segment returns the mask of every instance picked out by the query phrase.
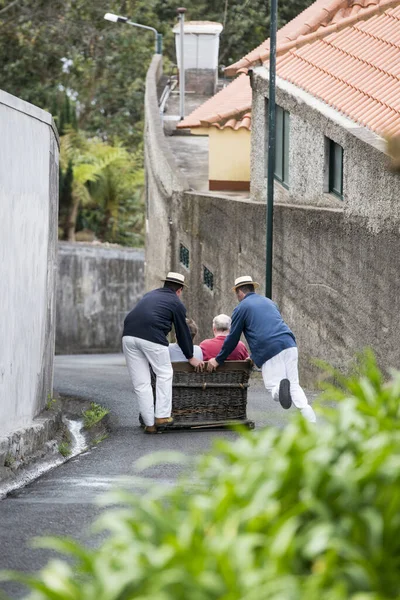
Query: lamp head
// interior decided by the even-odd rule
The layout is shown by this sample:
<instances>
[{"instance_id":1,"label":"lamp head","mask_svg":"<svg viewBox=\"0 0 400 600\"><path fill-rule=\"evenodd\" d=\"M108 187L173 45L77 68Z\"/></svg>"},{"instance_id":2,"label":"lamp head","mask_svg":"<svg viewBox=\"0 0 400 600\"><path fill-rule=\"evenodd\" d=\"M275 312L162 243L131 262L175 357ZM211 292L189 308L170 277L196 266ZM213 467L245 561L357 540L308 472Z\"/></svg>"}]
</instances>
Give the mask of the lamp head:
<instances>
[{"instance_id":1,"label":"lamp head","mask_svg":"<svg viewBox=\"0 0 400 600\"><path fill-rule=\"evenodd\" d=\"M112 13L107 13L104 15L104 19L115 23L118 22L127 22L129 18L125 17L119 16Z\"/></svg>"}]
</instances>

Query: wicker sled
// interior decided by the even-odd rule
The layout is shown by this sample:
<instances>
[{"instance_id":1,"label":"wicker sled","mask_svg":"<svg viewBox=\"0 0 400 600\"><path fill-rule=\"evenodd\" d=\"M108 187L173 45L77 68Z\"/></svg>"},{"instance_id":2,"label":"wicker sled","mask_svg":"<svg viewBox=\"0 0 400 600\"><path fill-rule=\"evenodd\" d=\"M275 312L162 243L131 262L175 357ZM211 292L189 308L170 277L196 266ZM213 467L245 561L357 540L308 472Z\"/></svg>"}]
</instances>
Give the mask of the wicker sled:
<instances>
[{"instance_id":1,"label":"wicker sled","mask_svg":"<svg viewBox=\"0 0 400 600\"><path fill-rule=\"evenodd\" d=\"M247 392L252 365L250 361L227 361L213 373L204 372L200 373L195 372L194 368L186 362L172 363L174 373L173 382L172 416L174 417L174 425L167 429L196 429L226 427L234 425L243 425L249 428L254 428L254 422L247 419ZM152 374L153 393L155 394L156 377ZM140 424L144 423L140 417Z\"/></svg>"}]
</instances>

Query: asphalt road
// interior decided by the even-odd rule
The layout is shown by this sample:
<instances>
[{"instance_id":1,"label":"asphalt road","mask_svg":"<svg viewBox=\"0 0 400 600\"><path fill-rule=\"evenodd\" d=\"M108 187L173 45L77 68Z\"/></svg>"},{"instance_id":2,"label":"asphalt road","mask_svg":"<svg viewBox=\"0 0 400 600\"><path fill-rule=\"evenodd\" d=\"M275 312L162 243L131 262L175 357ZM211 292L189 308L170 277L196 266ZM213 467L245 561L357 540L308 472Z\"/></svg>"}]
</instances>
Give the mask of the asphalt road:
<instances>
[{"instance_id":1,"label":"asphalt road","mask_svg":"<svg viewBox=\"0 0 400 600\"><path fill-rule=\"evenodd\" d=\"M109 437L98 446L48 473L21 490L0 501L0 569L16 569L31 572L41 568L49 558L49 551L31 549L29 543L32 537L46 535L67 535L94 543L89 533L90 525L100 510L95 500L112 487L126 485L135 488L135 483L127 484L124 478L135 474L134 464L137 459L154 451L180 451L186 454L197 454L207 451L215 440L221 437L233 438L236 434L229 431L176 431L154 436L144 435L138 425L138 411L133 402L129 378L122 355L56 356L54 388L59 393L93 400L109 409L112 416L112 431ZM252 377L248 395L248 417L256 422L256 427L273 426L284 427L296 409L284 411L268 397L259 376ZM147 477L166 485L172 485L179 474L180 468L175 465L167 465L146 471ZM10 597L17 598L23 596L23 588L14 584L0 584Z\"/></svg>"}]
</instances>

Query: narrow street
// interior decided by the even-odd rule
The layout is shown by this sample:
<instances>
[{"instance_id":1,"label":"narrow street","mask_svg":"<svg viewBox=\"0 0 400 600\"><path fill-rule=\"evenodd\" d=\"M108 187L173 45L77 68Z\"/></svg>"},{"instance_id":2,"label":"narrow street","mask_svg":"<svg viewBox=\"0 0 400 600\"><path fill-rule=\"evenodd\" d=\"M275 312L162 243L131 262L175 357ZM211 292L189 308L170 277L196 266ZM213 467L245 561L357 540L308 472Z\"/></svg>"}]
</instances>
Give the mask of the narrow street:
<instances>
[{"instance_id":1,"label":"narrow street","mask_svg":"<svg viewBox=\"0 0 400 600\"><path fill-rule=\"evenodd\" d=\"M50 552L30 549L29 540L33 537L43 535L68 535L83 540L88 539L90 525L100 509L95 505L96 498L114 486L122 485L123 478L134 473L133 461L156 450L169 451L180 451L186 454L199 454L206 451L217 437L235 437L231 431L173 432L155 436L145 436L138 425L138 411L132 400L131 385L122 355L82 355L78 356L57 356L54 387L59 393L93 400L109 409L112 416L112 432L99 446L53 470L31 484L0 502L0 569L18 569L26 571L35 571L47 561ZM256 422L256 428L268 425L284 426L295 408L286 412L267 397L257 373L252 378L249 394L248 416ZM158 469L153 468L145 475L169 486L179 474L179 466L167 465ZM14 598L24 595L21 586L7 584L0 587Z\"/></svg>"}]
</instances>

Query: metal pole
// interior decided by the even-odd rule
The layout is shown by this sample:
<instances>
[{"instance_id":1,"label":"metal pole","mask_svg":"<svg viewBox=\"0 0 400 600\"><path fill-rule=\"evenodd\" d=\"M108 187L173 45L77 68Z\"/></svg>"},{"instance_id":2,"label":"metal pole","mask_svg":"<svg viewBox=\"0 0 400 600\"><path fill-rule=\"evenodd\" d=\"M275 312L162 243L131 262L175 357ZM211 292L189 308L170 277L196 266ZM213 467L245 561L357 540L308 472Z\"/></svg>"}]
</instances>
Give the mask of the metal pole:
<instances>
[{"instance_id":1,"label":"metal pole","mask_svg":"<svg viewBox=\"0 0 400 600\"><path fill-rule=\"evenodd\" d=\"M276 109L275 102L276 80L276 41L277 19L277 0L271 0L270 23L270 55L269 78L268 124L268 161L267 184L267 212L266 235L266 296L272 299L272 275L273 253L273 214L274 192L275 155L276 139Z\"/></svg>"},{"instance_id":2,"label":"metal pole","mask_svg":"<svg viewBox=\"0 0 400 600\"><path fill-rule=\"evenodd\" d=\"M120 22L123 22L128 24L132 26L147 30L153 32L155 36L155 50L156 54L162 54L162 34L159 33L155 28L148 26L143 25L135 22L130 21L128 18L122 17L117 17Z\"/></svg>"},{"instance_id":3,"label":"metal pole","mask_svg":"<svg viewBox=\"0 0 400 600\"><path fill-rule=\"evenodd\" d=\"M184 29L185 15L186 9L182 7L177 9L180 21L180 66L179 71L180 93L180 120L183 120L185 115L185 80L184 57Z\"/></svg>"},{"instance_id":4,"label":"metal pole","mask_svg":"<svg viewBox=\"0 0 400 600\"><path fill-rule=\"evenodd\" d=\"M156 41L156 53L162 55L163 47L163 38L162 34L158 33L157 32Z\"/></svg>"}]
</instances>

